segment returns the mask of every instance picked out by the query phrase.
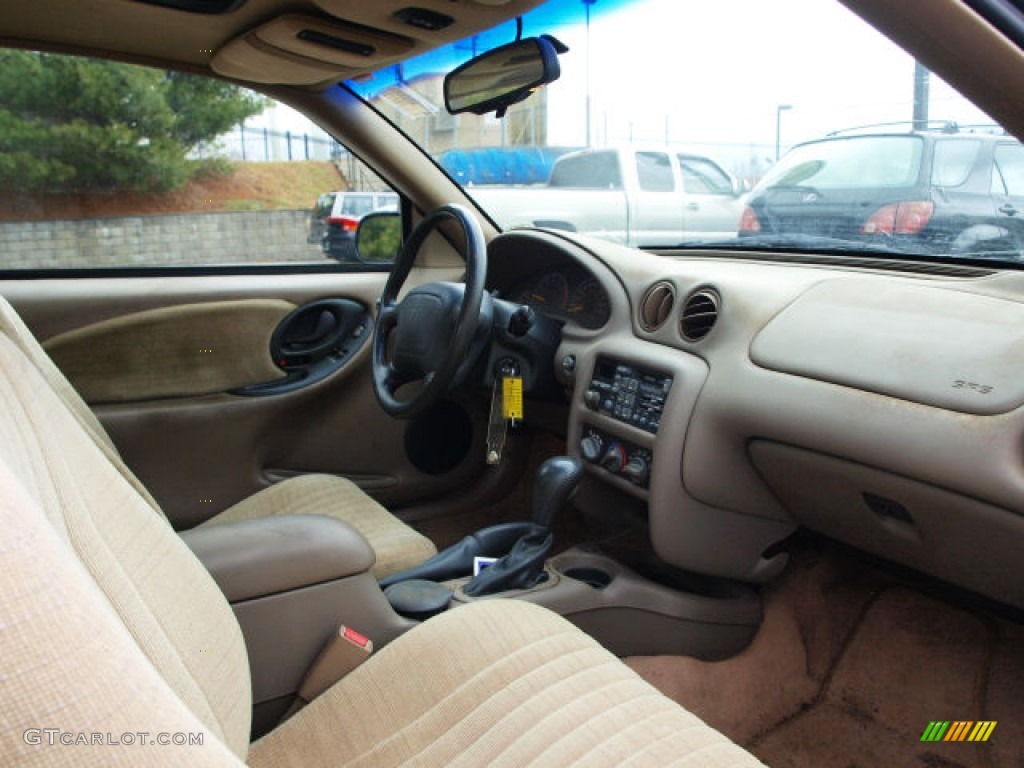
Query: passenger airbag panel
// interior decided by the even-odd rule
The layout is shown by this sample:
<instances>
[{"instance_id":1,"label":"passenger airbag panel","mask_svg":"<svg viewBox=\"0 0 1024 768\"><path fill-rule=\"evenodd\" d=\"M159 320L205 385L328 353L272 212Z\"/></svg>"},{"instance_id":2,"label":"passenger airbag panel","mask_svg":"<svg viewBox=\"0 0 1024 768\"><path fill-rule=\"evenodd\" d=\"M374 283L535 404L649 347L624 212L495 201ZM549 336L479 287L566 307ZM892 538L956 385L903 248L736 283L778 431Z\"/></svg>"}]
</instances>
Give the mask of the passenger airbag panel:
<instances>
[{"instance_id":1,"label":"passenger airbag panel","mask_svg":"<svg viewBox=\"0 0 1024 768\"><path fill-rule=\"evenodd\" d=\"M1008 412L1024 404L1024 378L1019 374L1024 356L1024 304L953 290L906 284L884 284L880 281L839 280L816 284L767 324L754 339L750 351L752 361L762 367L965 413L987 415Z\"/></svg>"}]
</instances>

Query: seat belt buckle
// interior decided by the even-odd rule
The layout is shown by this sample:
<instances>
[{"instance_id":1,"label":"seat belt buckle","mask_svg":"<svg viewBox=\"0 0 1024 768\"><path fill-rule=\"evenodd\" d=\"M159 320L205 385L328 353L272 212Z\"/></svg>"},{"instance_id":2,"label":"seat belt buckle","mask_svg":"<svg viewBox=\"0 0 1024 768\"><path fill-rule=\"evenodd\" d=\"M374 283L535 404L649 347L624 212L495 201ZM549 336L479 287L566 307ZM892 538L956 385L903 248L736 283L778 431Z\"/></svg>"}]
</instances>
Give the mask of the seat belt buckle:
<instances>
[{"instance_id":1,"label":"seat belt buckle","mask_svg":"<svg viewBox=\"0 0 1024 768\"><path fill-rule=\"evenodd\" d=\"M297 694L301 702L297 707L293 706L293 712L315 698L359 666L373 653L373 641L350 627L341 625L327 642L307 673Z\"/></svg>"}]
</instances>

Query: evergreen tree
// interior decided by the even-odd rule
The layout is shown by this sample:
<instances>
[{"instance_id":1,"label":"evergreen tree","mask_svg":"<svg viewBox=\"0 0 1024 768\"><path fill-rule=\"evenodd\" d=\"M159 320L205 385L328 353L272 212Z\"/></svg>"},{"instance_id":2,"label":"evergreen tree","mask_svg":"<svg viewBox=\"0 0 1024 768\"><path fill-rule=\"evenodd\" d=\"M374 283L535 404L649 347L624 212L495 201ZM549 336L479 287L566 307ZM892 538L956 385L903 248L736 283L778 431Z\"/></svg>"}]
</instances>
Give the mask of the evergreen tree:
<instances>
[{"instance_id":1,"label":"evergreen tree","mask_svg":"<svg viewBox=\"0 0 1024 768\"><path fill-rule=\"evenodd\" d=\"M129 190L143 192L166 191L186 183L195 165L187 155L198 143L211 140L265 107L264 99L235 86L209 79L112 62L23 51L0 51L0 187L48 192Z\"/></svg>"}]
</instances>

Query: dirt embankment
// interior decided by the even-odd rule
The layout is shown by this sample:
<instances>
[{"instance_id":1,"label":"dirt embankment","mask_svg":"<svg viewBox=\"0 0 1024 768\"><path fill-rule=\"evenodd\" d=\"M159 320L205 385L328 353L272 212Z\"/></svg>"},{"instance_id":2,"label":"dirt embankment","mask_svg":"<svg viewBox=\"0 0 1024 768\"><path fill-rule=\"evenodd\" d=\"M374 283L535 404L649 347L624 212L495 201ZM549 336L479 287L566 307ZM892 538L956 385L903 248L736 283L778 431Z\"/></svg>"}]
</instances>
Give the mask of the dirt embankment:
<instances>
[{"instance_id":1,"label":"dirt embankment","mask_svg":"<svg viewBox=\"0 0 1024 768\"><path fill-rule=\"evenodd\" d=\"M162 195L143 195L131 193L104 193L41 195L0 189L0 221L13 221L109 217L200 212L293 209L310 209L320 193L347 188L347 182L331 162L298 161L294 162L234 163L234 173L228 176L214 176L195 180L180 189Z\"/></svg>"}]
</instances>

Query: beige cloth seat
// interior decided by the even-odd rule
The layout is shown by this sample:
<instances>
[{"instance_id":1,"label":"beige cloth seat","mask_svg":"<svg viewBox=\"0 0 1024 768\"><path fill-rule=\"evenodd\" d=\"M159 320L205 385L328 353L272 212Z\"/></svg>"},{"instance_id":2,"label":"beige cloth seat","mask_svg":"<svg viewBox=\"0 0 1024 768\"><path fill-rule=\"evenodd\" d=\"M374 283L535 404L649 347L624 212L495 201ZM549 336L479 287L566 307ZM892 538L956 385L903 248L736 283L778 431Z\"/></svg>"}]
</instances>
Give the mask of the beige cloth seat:
<instances>
[{"instance_id":1,"label":"beige cloth seat","mask_svg":"<svg viewBox=\"0 0 1024 768\"><path fill-rule=\"evenodd\" d=\"M201 525L207 525L286 514L320 514L336 518L353 526L367 539L377 556L373 571L378 578L418 565L438 551L431 541L402 522L346 478L320 474L290 478L253 495L214 516ZM43 376L49 386L64 402L86 432L111 462L154 509L159 509L157 503L122 460L113 442L95 415L54 363L7 301L0 297L0 332L12 339Z\"/></svg>"},{"instance_id":2,"label":"beige cloth seat","mask_svg":"<svg viewBox=\"0 0 1024 768\"><path fill-rule=\"evenodd\" d=\"M663 696L581 632L547 610L528 604L494 600L456 609L406 633L267 736L250 746L251 693L244 641L234 615L212 579L159 512L144 499L44 379L38 368L11 339L0 333L0 629L0 766L237 766L434 766L760 766L760 762Z\"/></svg>"}]
</instances>

